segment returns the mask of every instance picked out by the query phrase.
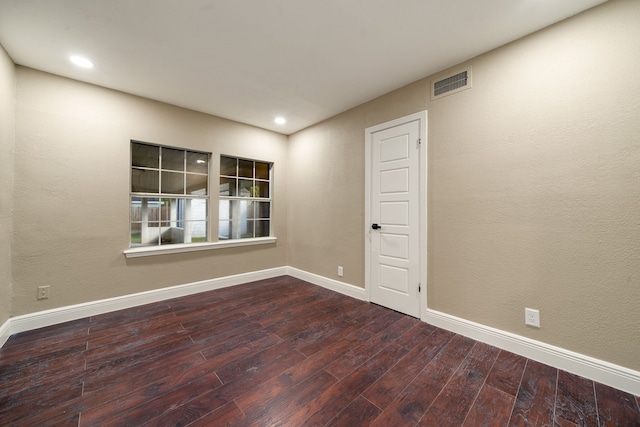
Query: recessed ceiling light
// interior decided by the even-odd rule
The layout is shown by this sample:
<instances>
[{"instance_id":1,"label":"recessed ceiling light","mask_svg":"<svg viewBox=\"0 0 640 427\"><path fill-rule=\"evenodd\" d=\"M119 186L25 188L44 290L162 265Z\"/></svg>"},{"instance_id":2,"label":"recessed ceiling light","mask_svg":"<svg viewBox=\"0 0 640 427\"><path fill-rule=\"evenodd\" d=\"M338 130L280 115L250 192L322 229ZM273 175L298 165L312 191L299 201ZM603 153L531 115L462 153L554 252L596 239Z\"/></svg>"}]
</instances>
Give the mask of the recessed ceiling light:
<instances>
[{"instance_id":1,"label":"recessed ceiling light","mask_svg":"<svg viewBox=\"0 0 640 427\"><path fill-rule=\"evenodd\" d=\"M285 119L282 117L276 117L274 121L275 121L276 124L280 124L281 125L286 123L286 119Z\"/></svg>"},{"instance_id":2,"label":"recessed ceiling light","mask_svg":"<svg viewBox=\"0 0 640 427\"><path fill-rule=\"evenodd\" d=\"M93 68L94 64L89 60L83 57L77 56L71 56L70 58L71 62L80 67L85 68Z\"/></svg>"}]
</instances>

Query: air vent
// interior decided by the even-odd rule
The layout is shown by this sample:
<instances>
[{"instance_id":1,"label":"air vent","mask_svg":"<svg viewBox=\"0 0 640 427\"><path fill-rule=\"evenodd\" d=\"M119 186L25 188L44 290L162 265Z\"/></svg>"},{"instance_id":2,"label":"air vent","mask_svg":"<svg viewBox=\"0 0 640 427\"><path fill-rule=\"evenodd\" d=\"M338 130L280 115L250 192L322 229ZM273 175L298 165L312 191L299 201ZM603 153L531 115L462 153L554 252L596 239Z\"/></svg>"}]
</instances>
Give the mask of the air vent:
<instances>
[{"instance_id":1,"label":"air vent","mask_svg":"<svg viewBox=\"0 0 640 427\"><path fill-rule=\"evenodd\" d=\"M453 74L449 74L445 77L439 79L433 83L431 97L432 100L464 90L465 90L471 87L471 69L470 67L461 71L459 70Z\"/></svg>"}]
</instances>

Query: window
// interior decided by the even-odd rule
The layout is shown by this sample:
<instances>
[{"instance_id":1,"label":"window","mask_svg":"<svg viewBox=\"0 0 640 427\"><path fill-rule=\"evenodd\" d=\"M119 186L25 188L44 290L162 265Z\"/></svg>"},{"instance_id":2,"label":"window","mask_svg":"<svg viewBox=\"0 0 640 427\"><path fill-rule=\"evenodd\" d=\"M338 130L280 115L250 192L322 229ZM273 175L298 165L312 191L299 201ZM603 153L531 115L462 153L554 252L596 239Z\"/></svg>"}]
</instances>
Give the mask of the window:
<instances>
[{"instance_id":1,"label":"window","mask_svg":"<svg viewBox=\"0 0 640 427\"><path fill-rule=\"evenodd\" d=\"M208 226L207 215L208 209L209 153L200 152L131 141L131 220L130 247L206 242L208 235Z\"/></svg>"},{"instance_id":2,"label":"window","mask_svg":"<svg viewBox=\"0 0 640 427\"><path fill-rule=\"evenodd\" d=\"M225 156L220 156L219 212L219 240L241 239L263 237L270 237L271 223L271 209L272 205L271 192L271 175L272 163Z\"/></svg>"}]
</instances>

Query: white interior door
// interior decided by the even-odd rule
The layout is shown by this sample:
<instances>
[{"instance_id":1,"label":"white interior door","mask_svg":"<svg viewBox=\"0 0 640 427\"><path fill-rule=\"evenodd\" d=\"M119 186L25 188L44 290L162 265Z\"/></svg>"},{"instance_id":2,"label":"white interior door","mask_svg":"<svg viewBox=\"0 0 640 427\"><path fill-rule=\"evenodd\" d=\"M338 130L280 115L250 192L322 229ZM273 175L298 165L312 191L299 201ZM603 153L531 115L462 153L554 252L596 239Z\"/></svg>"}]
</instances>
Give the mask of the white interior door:
<instances>
[{"instance_id":1,"label":"white interior door","mask_svg":"<svg viewBox=\"0 0 640 427\"><path fill-rule=\"evenodd\" d=\"M421 245L421 230L426 224L422 224L421 193L422 189L421 178L421 152L423 145L426 113L418 117L410 116L404 120L399 120L367 129L368 158L370 163L368 170L368 213L367 278L371 301L409 315L420 317L421 262L427 263Z\"/></svg>"}]
</instances>

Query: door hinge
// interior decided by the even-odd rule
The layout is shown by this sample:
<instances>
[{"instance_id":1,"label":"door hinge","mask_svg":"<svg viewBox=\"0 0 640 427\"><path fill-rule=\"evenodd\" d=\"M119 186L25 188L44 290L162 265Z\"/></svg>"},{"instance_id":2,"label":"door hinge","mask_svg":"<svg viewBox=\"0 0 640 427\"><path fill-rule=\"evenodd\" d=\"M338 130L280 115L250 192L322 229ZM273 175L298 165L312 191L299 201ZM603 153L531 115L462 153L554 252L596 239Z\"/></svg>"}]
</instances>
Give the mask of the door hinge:
<instances>
[{"instance_id":1,"label":"door hinge","mask_svg":"<svg viewBox=\"0 0 640 427\"><path fill-rule=\"evenodd\" d=\"M421 290L421 284L419 284L418 287L418 291L420 294Z\"/></svg>"},{"instance_id":2,"label":"door hinge","mask_svg":"<svg viewBox=\"0 0 640 427\"><path fill-rule=\"evenodd\" d=\"M422 142L421 138L418 138L418 146L421 146Z\"/></svg>"}]
</instances>

